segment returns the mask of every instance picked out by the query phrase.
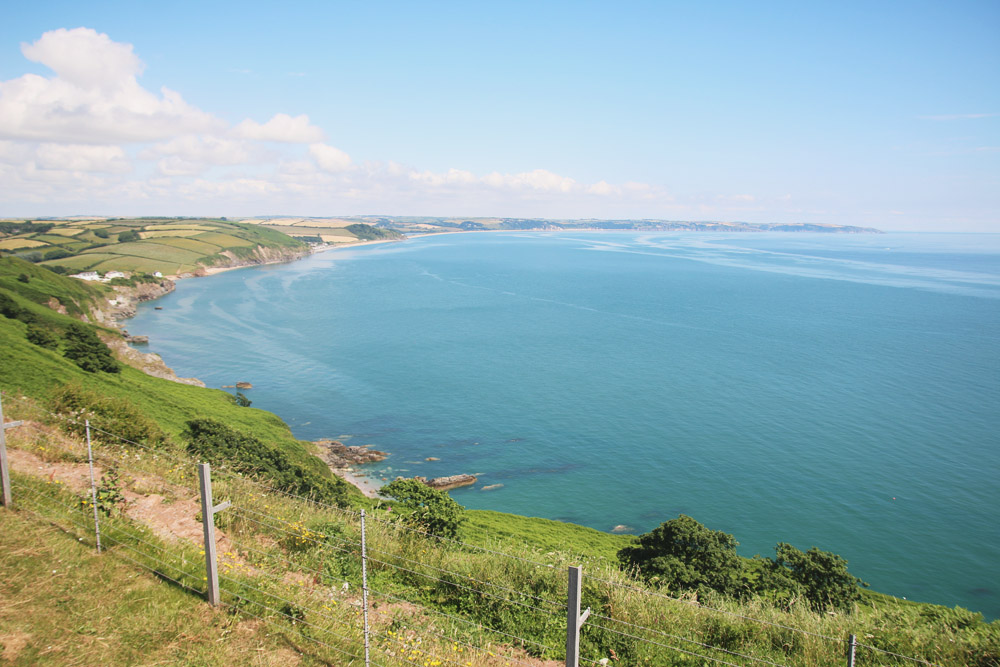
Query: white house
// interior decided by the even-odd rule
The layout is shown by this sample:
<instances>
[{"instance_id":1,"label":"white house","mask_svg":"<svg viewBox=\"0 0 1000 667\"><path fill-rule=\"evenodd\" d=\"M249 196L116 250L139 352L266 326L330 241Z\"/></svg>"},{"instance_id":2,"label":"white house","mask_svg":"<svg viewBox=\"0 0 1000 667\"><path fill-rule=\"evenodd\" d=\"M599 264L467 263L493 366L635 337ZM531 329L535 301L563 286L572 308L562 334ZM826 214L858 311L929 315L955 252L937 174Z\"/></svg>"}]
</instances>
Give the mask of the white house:
<instances>
[{"instance_id":1,"label":"white house","mask_svg":"<svg viewBox=\"0 0 1000 667\"><path fill-rule=\"evenodd\" d=\"M88 281L101 281L101 277L99 275L96 271L89 271L76 274L72 274L70 277Z\"/></svg>"}]
</instances>

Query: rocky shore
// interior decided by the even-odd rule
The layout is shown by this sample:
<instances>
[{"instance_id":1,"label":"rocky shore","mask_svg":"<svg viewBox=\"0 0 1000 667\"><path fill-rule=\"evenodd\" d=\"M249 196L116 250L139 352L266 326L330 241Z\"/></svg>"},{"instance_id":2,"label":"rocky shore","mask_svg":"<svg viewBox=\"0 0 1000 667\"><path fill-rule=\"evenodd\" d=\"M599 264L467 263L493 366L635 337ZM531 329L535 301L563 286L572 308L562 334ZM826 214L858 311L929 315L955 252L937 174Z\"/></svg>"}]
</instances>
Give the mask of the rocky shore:
<instances>
[{"instance_id":1,"label":"rocky shore","mask_svg":"<svg viewBox=\"0 0 1000 667\"><path fill-rule=\"evenodd\" d=\"M328 439L321 439L313 442L320 451L320 457L332 468L337 468L341 469L350 468L355 465L378 462L384 460L389 454L373 449L368 446L348 446L336 440Z\"/></svg>"}]
</instances>

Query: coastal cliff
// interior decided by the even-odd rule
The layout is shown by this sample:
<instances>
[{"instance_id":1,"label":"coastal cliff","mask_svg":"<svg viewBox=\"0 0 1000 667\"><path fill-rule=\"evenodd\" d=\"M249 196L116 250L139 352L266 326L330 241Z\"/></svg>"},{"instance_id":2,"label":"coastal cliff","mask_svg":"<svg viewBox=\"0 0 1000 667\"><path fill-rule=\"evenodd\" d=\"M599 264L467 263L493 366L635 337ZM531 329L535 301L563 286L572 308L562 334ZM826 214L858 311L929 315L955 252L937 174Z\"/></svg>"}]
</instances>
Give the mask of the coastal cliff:
<instances>
[{"instance_id":1,"label":"coastal cliff","mask_svg":"<svg viewBox=\"0 0 1000 667\"><path fill-rule=\"evenodd\" d=\"M207 275L216 270L294 261L311 254L311 249L307 246L270 246L258 245L250 248L227 249L209 258L209 264L190 275L200 276ZM183 273L180 277L187 277Z\"/></svg>"}]
</instances>

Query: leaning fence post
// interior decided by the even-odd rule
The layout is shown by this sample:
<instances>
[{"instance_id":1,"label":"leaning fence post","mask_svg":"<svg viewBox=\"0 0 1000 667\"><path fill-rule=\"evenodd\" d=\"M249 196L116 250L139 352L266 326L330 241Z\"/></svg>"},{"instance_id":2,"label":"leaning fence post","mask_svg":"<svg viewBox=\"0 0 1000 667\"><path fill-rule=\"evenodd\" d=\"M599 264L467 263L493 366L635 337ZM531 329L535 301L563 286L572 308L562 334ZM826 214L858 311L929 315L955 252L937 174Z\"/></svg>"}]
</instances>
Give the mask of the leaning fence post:
<instances>
[{"instance_id":1,"label":"leaning fence post","mask_svg":"<svg viewBox=\"0 0 1000 667\"><path fill-rule=\"evenodd\" d=\"M847 653L847 663L848 667L855 667L855 658L857 642L856 639L856 635L850 633L849 637Z\"/></svg>"},{"instance_id":2,"label":"leaning fence post","mask_svg":"<svg viewBox=\"0 0 1000 667\"><path fill-rule=\"evenodd\" d=\"M365 666L369 667L370 663L368 601L367 567L365 510L363 508L360 513L361 521L361 543L362 581L363 614L364 632L364 644Z\"/></svg>"},{"instance_id":3,"label":"leaning fence post","mask_svg":"<svg viewBox=\"0 0 1000 667\"><path fill-rule=\"evenodd\" d=\"M582 615L580 612L582 580L581 569L575 566L570 566L568 572L567 632L566 639L566 667L579 667L579 655L580 629L591 613L589 606Z\"/></svg>"},{"instance_id":4,"label":"leaning fence post","mask_svg":"<svg viewBox=\"0 0 1000 667\"><path fill-rule=\"evenodd\" d=\"M0 487L2 487L2 502L5 507L10 507L12 503L11 488L11 482L6 449L6 444L5 433L6 429L15 427L21 425L23 421L16 421L8 423L3 423L3 417L2 402L0 402Z\"/></svg>"},{"instance_id":5,"label":"leaning fence post","mask_svg":"<svg viewBox=\"0 0 1000 667\"><path fill-rule=\"evenodd\" d=\"M204 541L204 548L206 563L207 599L214 606L220 605L220 593L218 579L218 571L214 530L214 515L232 505L229 501L213 506L212 495L210 465L202 462L198 467L201 495Z\"/></svg>"},{"instance_id":6,"label":"leaning fence post","mask_svg":"<svg viewBox=\"0 0 1000 667\"><path fill-rule=\"evenodd\" d=\"M89 467L95 530L97 551L100 555L101 551L100 533L98 513L97 494L94 474L90 427L89 420L85 420L85 424Z\"/></svg>"}]
</instances>

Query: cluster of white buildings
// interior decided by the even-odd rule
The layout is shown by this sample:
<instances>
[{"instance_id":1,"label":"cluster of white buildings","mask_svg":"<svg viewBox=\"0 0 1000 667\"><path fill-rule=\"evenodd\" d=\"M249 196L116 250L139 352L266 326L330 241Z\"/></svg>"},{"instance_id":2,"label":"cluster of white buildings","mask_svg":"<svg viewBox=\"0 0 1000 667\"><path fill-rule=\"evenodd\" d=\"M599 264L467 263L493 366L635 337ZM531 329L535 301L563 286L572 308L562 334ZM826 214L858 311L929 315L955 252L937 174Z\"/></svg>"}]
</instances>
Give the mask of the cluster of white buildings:
<instances>
[{"instance_id":1,"label":"cluster of white buildings","mask_svg":"<svg viewBox=\"0 0 1000 667\"><path fill-rule=\"evenodd\" d=\"M108 282L115 278L124 278L128 277L125 273L115 270L106 272L102 278L96 271L88 271L70 275L70 277L88 281L101 282ZM155 272L153 275L158 278L163 276L161 272Z\"/></svg>"}]
</instances>

